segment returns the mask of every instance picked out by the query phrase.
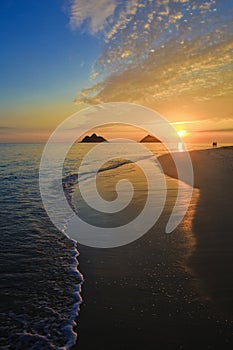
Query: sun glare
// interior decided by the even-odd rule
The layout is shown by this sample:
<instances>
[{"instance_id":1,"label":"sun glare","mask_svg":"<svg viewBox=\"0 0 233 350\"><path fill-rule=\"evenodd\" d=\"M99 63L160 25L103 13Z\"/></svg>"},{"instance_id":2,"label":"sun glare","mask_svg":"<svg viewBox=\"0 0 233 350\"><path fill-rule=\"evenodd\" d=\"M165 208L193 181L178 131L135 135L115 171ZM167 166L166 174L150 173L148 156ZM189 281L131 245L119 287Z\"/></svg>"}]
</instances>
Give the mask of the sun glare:
<instances>
[{"instance_id":1,"label":"sun glare","mask_svg":"<svg viewBox=\"0 0 233 350\"><path fill-rule=\"evenodd\" d=\"M177 132L177 133L179 137L184 137L188 135L186 134L188 134L186 130L180 130L178 131Z\"/></svg>"}]
</instances>

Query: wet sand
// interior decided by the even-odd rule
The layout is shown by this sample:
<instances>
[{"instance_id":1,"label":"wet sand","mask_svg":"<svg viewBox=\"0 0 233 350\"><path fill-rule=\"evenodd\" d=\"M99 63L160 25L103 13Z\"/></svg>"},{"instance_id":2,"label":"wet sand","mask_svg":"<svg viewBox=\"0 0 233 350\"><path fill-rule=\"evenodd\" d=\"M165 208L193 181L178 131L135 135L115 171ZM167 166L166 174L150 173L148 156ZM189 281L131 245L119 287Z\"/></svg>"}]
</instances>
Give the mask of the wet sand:
<instances>
[{"instance_id":1,"label":"wet sand","mask_svg":"<svg viewBox=\"0 0 233 350\"><path fill-rule=\"evenodd\" d=\"M232 251L230 207L225 207L231 203L226 197L231 195L229 186L232 179L221 170L229 166L228 160L225 167L225 150L205 151L191 152L195 175L195 184L201 191L195 190L192 202L185 218L176 230L170 235L165 234L165 227L176 197L177 180L168 178L168 193L167 202L163 213L154 227L140 239L126 246L110 249L98 249L78 245L80 267L85 279L82 292L83 303L77 322L78 341L74 349L137 349L233 349L232 323L226 316L225 306L232 302L230 263L230 258ZM168 156L163 156L161 161L168 175L176 177ZM212 152L219 152L223 155L217 160L211 160ZM126 170L129 165L124 165ZM218 180L224 180L224 184Z\"/></svg>"},{"instance_id":2,"label":"wet sand","mask_svg":"<svg viewBox=\"0 0 233 350\"><path fill-rule=\"evenodd\" d=\"M233 191L233 147L224 147L222 148L190 152L194 171L194 186L200 189L200 196L198 201L193 224L193 230L196 240L196 248L189 260L190 267L197 273L200 278L200 285L213 301L216 306L226 317L233 318L233 281L232 274L233 252L233 213L232 209ZM170 176L176 177L176 173L170 157L171 156L167 155L160 158L162 164L166 173ZM180 158L183 158L181 153Z\"/></svg>"}]
</instances>

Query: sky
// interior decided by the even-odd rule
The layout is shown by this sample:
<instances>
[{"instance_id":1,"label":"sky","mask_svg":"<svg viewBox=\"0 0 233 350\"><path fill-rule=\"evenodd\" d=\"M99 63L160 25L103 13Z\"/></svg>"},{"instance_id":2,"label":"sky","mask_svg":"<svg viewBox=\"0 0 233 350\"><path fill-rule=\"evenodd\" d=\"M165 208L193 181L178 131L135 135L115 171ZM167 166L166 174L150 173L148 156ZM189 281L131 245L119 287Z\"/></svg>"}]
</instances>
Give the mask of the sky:
<instances>
[{"instance_id":1,"label":"sky","mask_svg":"<svg viewBox=\"0 0 233 350\"><path fill-rule=\"evenodd\" d=\"M45 142L56 126L72 114L88 106L106 102L132 102L154 109L168 119L177 130L187 130L185 135L189 141L208 142L212 140L233 143L233 2L229 0L97 0L52 0L48 1L28 0L0 0L0 41L1 45L0 66L0 142Z\"/></svg>"}]
</instances>

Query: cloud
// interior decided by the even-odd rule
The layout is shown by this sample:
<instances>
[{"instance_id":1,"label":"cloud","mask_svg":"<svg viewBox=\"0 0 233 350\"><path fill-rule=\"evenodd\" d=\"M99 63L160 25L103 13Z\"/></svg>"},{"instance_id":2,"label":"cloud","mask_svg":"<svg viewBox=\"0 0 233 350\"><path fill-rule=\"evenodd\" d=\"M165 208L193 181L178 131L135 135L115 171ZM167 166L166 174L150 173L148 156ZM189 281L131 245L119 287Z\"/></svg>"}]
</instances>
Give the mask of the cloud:
<instances>
[{"instance_id":1,"label":"cloud","mask_svg":"<svg viewBox=\"0 0 233 350\"><path fill-rule=\"evenodd\" d=\"M2 141L3 137L6 137L12 134L14 134L18 132L22 132L24 129L19 128L12 126L0 126L0 132L1 138L0 142Z\"/></svg>"},{"instance_id":2,"label":"cloud","mask_svg":"<svg viewBox=\"0 0 233 350\"><path fill-rule=\"evenodd\" d=\"M213 133L216 132L214 133L219 132L225 132L223 133L228 132L233 132L233 128L221 129L219 129L215 128L217 129L203 130L199 131L201 130L197 131L200 132Z\"/></svg>"},{"instance_id":3,"label":"cloud","mask_svg":"<svg viewBox=\"0 0 233 350\"><path fill-rule=\"evenodd\" d=\"M89 31L94 35L101 30L105 43L104 49L95 64L92 74L93 78L97 78L97 83L79 93L77 99L77 103L83 102L89 104L104 102L121 101L135 102L157 109L166 105L189 105L196 108L203 116L206 112L206 107L211 105L212 110L220 110L218 102L223 99L230 114L230 101L233 96L233 44L232 35L233 27L231 15L233 5L226 1L206 0L208 1L166 0L153 1L149 0L119 0L89 1L73 1L71 22L73 21L79 26L88 20Z\"/></svg>"},{"instance_id":4,"label":"cloud","mask_svg":"<svg viewBox=\"0 0 233 350\"><path fill-rule=\"evenodd\" d=\"M10 130L14 130L16 128L12 127L4 126L0 126L0 132L2 132Z\"/></svg>"},{"instance_id":5,"label":"cloud","mask_svg":"<svg viewBox=\"0 0 233 350\"><path fill-rule=\"evenodd\" d=\"M89 27L90 31L94 34L102 30L106 27L108 19L113 15L117 5L115 0L100 0L96 1L90 0L72 0L70 10L70 24L73 29L79 27L87 21L89 22Z\"/></svg>"},{"instance_id":6,"label":"cloud","mask_svg":"<svg viewBox=\"0 0 233 350\"><path fill-rule=\"evenodd\" d=\"M183 17L183 14L180 12L176 12L169 17L169 22L170 24L175 23Z\"/></svg>"}]
</instances>

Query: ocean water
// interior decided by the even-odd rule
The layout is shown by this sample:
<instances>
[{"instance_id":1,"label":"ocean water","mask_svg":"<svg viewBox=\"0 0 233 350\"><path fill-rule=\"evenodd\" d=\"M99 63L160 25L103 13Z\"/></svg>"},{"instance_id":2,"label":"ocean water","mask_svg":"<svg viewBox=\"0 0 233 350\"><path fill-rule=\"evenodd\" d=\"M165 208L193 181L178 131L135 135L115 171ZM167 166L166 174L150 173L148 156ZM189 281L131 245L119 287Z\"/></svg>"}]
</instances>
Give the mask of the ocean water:
<instances>
[{"instance_id":1,"label":"ocean water","mask_svg":"<svg viewBox=\"0 0 233 350\"><path fill-rule=\"evenodd\" d=\"M1 282L1 293L0 297L1 303L1 338L0 349L69 349L76 339L76 335L73 331L74 323L81 300L79 295L82 278L81 274L77 271L77 262L76 257L78 253L74 242L58 231L51 223L41 203L38 181L38 168L43 145L0 145L1 155L0 159L1 177L0 187L1 201L1 215L0 219L1 227L1 256L0 260Z\"/></svg>"},{"instance_id":2,"label":"ocean water","mask_svg":"<svg viewBox=\"0 0 233 350\"><path fill-rule=\"evenodd\" d=\"M0 208L1 245L0 268L1 277L0 306L0 349L17 349L21 350L38 349L70 349L77 339L75 319L78 315L81 298L82 275L78 270L78 251L76 247L76 242L68 238L65 233L66 222L64 219L64 232L59 232L50 221L43 207L40 195L38 174L41 154L44 146L35 144L31 145L4 144L0 146L0 193L1 197ZM73 201L73 190L78 181L84 181L88 190L88 183L93 175L93 165L97 158L85 163L82 174L78 174L78 168L84 156L93 146L76 144L70 151L64 164L63 175L64 190L70 203L75 202L76 209L79 209L79 202L77 198ZM124 157L123 148L119 147L118 153L113 160L105 164L101 171L108 180L110 176L119 176L122 166L128 162ZM150 149L158 156L167 151L159 144L153 144ZM188 149L206 149L209 145L188 145ZM135 162L148 161L141 155L135 155ZM114 169L115 173L109 173Z\"/></svg>"}]
</instances>

